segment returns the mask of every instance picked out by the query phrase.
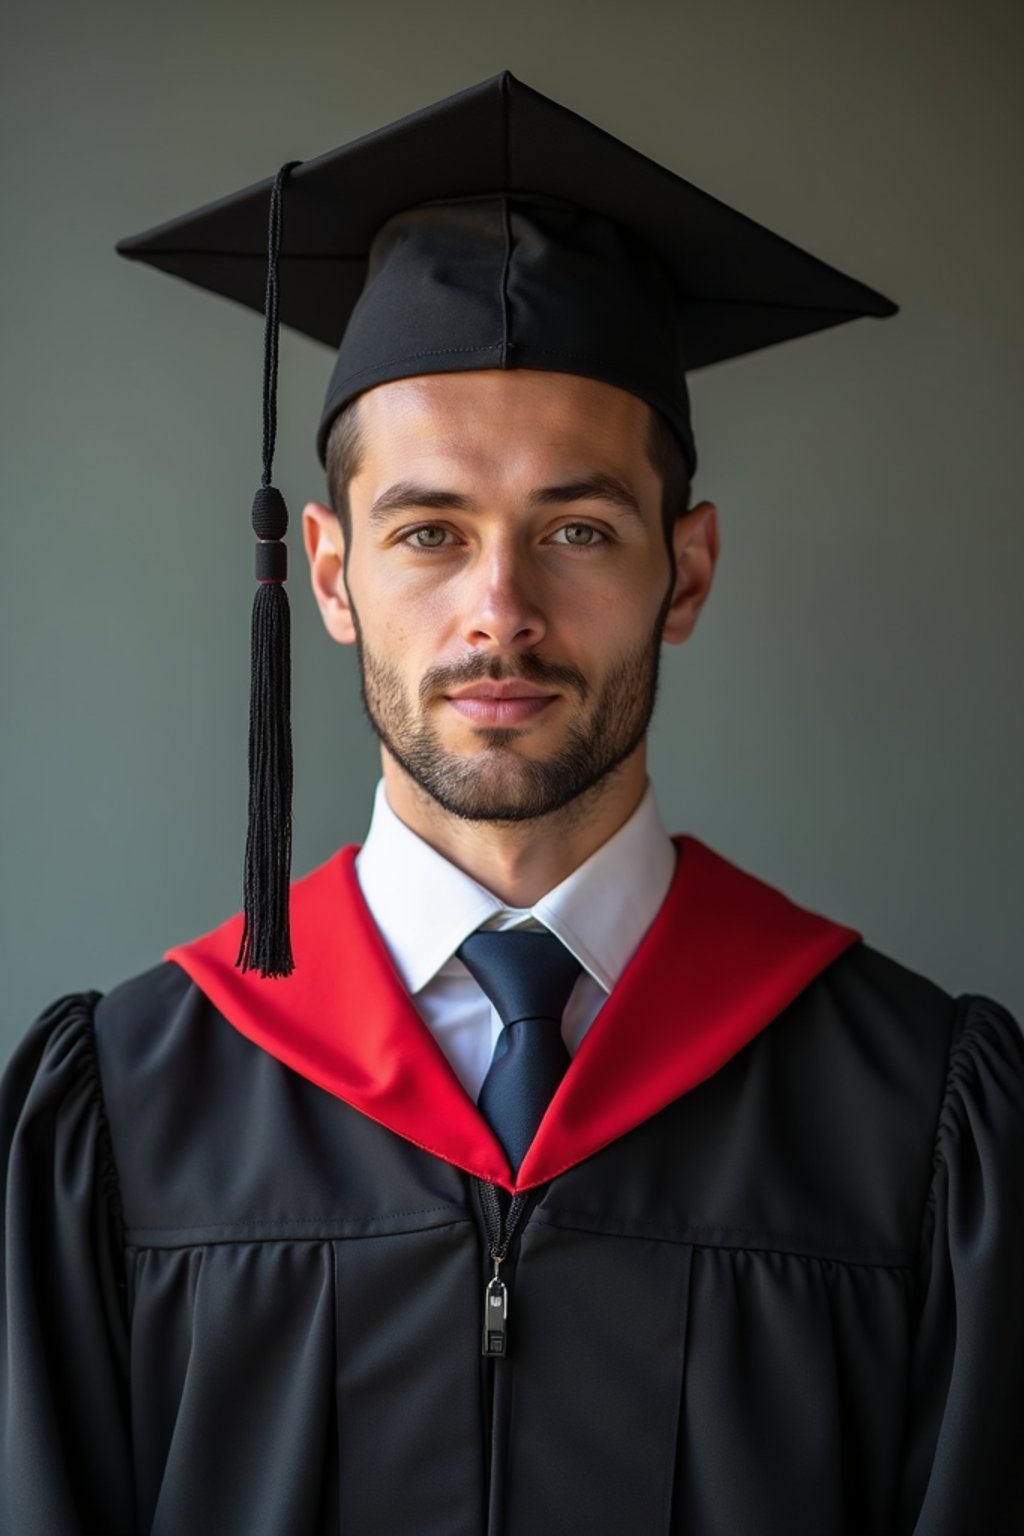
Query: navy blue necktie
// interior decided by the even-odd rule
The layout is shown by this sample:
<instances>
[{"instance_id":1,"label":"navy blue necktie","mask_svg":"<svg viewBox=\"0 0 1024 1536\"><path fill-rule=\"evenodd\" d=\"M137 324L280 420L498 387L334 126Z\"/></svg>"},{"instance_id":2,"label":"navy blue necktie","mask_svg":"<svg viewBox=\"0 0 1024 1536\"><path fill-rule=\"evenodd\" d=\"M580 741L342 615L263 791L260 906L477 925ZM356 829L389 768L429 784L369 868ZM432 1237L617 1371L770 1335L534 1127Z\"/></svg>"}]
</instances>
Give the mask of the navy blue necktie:
<instances>
[{"instance_id":1,"label":"navy blue necktie","mask_svg":"<svg viewBox=\"0 0 1024 1536\"><path fill-rule=\"evenodd\" d=\"M561 1018L581 968L580 963L555 936L545 931L475 931L456 952L493 1004L504 1024L478 1098L478 1106L504 1148L513 1172L517 1171L570 1059L561 1034Z\"/></svg>"}]
</instances>

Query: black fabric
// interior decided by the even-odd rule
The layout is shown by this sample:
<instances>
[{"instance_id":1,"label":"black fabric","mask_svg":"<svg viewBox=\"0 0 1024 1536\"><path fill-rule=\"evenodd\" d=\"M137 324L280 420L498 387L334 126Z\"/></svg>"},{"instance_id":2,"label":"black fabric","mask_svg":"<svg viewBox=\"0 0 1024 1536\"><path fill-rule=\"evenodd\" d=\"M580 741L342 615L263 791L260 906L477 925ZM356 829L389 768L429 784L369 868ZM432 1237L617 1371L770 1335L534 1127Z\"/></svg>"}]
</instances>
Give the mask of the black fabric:
<instances>
[{"instance_id":1,"label":"black fabric","mask_svg":"<svg viewBox=\"0 0 1024 1536\"><path fill-rule=\"evenodd\" d=\"M1013 1020L985 997L953 998L861 944L838 958L785 1012L710 1079L619 1140L533 1193L506 1260L514 1341L507 1360L480 1356L481 1300L490 1268L475 1182L318 1089L236 1033L174 965L163 964L95 1001L86 994L57 1002L27 1036L5 1075L0 1112L7 1194L0 1446L0 1529L24 1536L337 1536L560 1536L579 1529L591 1536L1007 1536L1024 1528L1022 1242L1024 1238L1024 1048ZM684 1027L686 999L665 997Z\"/></svg>"},{"instance_id":2,"label":"black fabric","mask_svg":"<svg viewBox=\"0 0 1024 1536\"><path fill-rule=\"evenodd\" d=\"M460 369L524 366L590 375L631 391L661 409L696 464L684 372L866 315L889 316L897 310L890 300L743 215L505 71L293 169L284 190L285 222L280 261L280 321L340 350L317 435L321 459L330 423L348 398L387 379ZM270 178L117 244L118 251L260 311L265 307L267 216L275 178Z\"/></svg>"},{"instance_id":3,"label":"black fabric","mask_svg":"<svg viewBox=\"0 0 1024 1536\"><path fill-rule=\"evenodd\" d=\"M561 1032L561 1019L582 966L553 933L506 931L475 931L456 951L502 1018L503 1027L476 1102L498 1138L515 1173L518 1169L570 1060Z\"/></svg>"},{"instance_id":4,"label":"black fabric","mask_svg":"<svg viewBox=\"0 0 1024 1536\"><path fill-rule=\"evenodd\" d=\"M345 404L363 390L387 380L426 373L517 367L589 375L630 391L657 408L674 427L692 476L697 464L687 385L685 346L671 274L655 253L603 216L554 200L501 194L430 204L394 215L376 236L370 252L366 285L350 317L328 387L316 440L322 461L331 424Z\"/></svg>"}]
</instances>

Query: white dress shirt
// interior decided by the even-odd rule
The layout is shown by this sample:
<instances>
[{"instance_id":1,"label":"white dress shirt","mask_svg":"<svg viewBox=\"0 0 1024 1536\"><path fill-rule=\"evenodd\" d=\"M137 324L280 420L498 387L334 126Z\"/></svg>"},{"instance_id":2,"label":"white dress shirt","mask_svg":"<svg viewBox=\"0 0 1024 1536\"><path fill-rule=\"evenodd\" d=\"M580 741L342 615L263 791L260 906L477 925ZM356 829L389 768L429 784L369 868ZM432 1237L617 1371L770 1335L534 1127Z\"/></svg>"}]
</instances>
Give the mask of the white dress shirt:
<instances>
[{"instance_id":1,"label":"white dress shirt","mask_svg":"<svg viewBox=\"0 0 1024 1536\"><path fill-rule=\"evenodd\" d=\"M676 851L661 822L651 781L632 816L576 870L528 909L508 907L413 832L391 809L382 778L377 787L369 832L354 864L363 896L411 999L468 1093L476 1100L502 1027L499 1015L454 951L475 929L544 928L559 937L583 967L563 1015L562 1034L572 1055L664 902L674 875Z\"/></svg>"}]
</instances>

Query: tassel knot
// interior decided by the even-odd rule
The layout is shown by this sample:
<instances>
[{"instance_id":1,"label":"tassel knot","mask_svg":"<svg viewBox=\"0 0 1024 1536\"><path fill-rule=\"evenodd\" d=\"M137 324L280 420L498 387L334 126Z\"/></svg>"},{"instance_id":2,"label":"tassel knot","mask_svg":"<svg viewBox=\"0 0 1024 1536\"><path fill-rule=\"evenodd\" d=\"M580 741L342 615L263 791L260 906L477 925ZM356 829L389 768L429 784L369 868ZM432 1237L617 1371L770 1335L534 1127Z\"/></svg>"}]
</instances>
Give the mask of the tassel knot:
<instances>
[{"instance_id":1,"label":"tassel knot","mask_svg":"<svg viewBox=\"0 0 1024 1536\"><path fill-rule=\"evenodd\" d=\"M270 484L262 484L256 491L253 501L251 519L254 532L259 540L283 540L287 531L288 523L288 512L283 496L277 488Z\"/></svg>"}]
</instances>

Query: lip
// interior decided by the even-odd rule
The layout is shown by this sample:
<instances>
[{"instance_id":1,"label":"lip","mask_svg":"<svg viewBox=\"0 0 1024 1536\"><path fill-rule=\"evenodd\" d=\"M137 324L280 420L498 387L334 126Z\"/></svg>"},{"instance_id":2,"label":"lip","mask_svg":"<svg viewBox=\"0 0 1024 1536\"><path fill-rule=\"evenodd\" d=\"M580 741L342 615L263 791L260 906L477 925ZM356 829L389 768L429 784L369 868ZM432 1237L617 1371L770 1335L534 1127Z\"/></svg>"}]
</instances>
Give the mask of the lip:
<instances>
[{"instance_id":1,"label":"lip","mask_svg":"<svg viewBox=\"0 0 1024 1536\"><path fill-rule=\"evenodd\" d=\"M483 681L446 695L452 701L467 699L497 700L502 701L510 699L549 699L556 696L549 691L535 686L523 680L507 679L508 680Z\"/></svg>"},{"instance_id":2,"label":"lip","mask_svg":"<svg viewBox=\"0 0 1024 1536\"><path fill-rule=\"evenodd\" d=\"M448 702L460 715L478 726L501 727L513 727L526 725L540 715L557 699L558 695L545 692L530 685L514 681L476 684L458 693L447 696Z\"/></svg>"}]
</instances>

